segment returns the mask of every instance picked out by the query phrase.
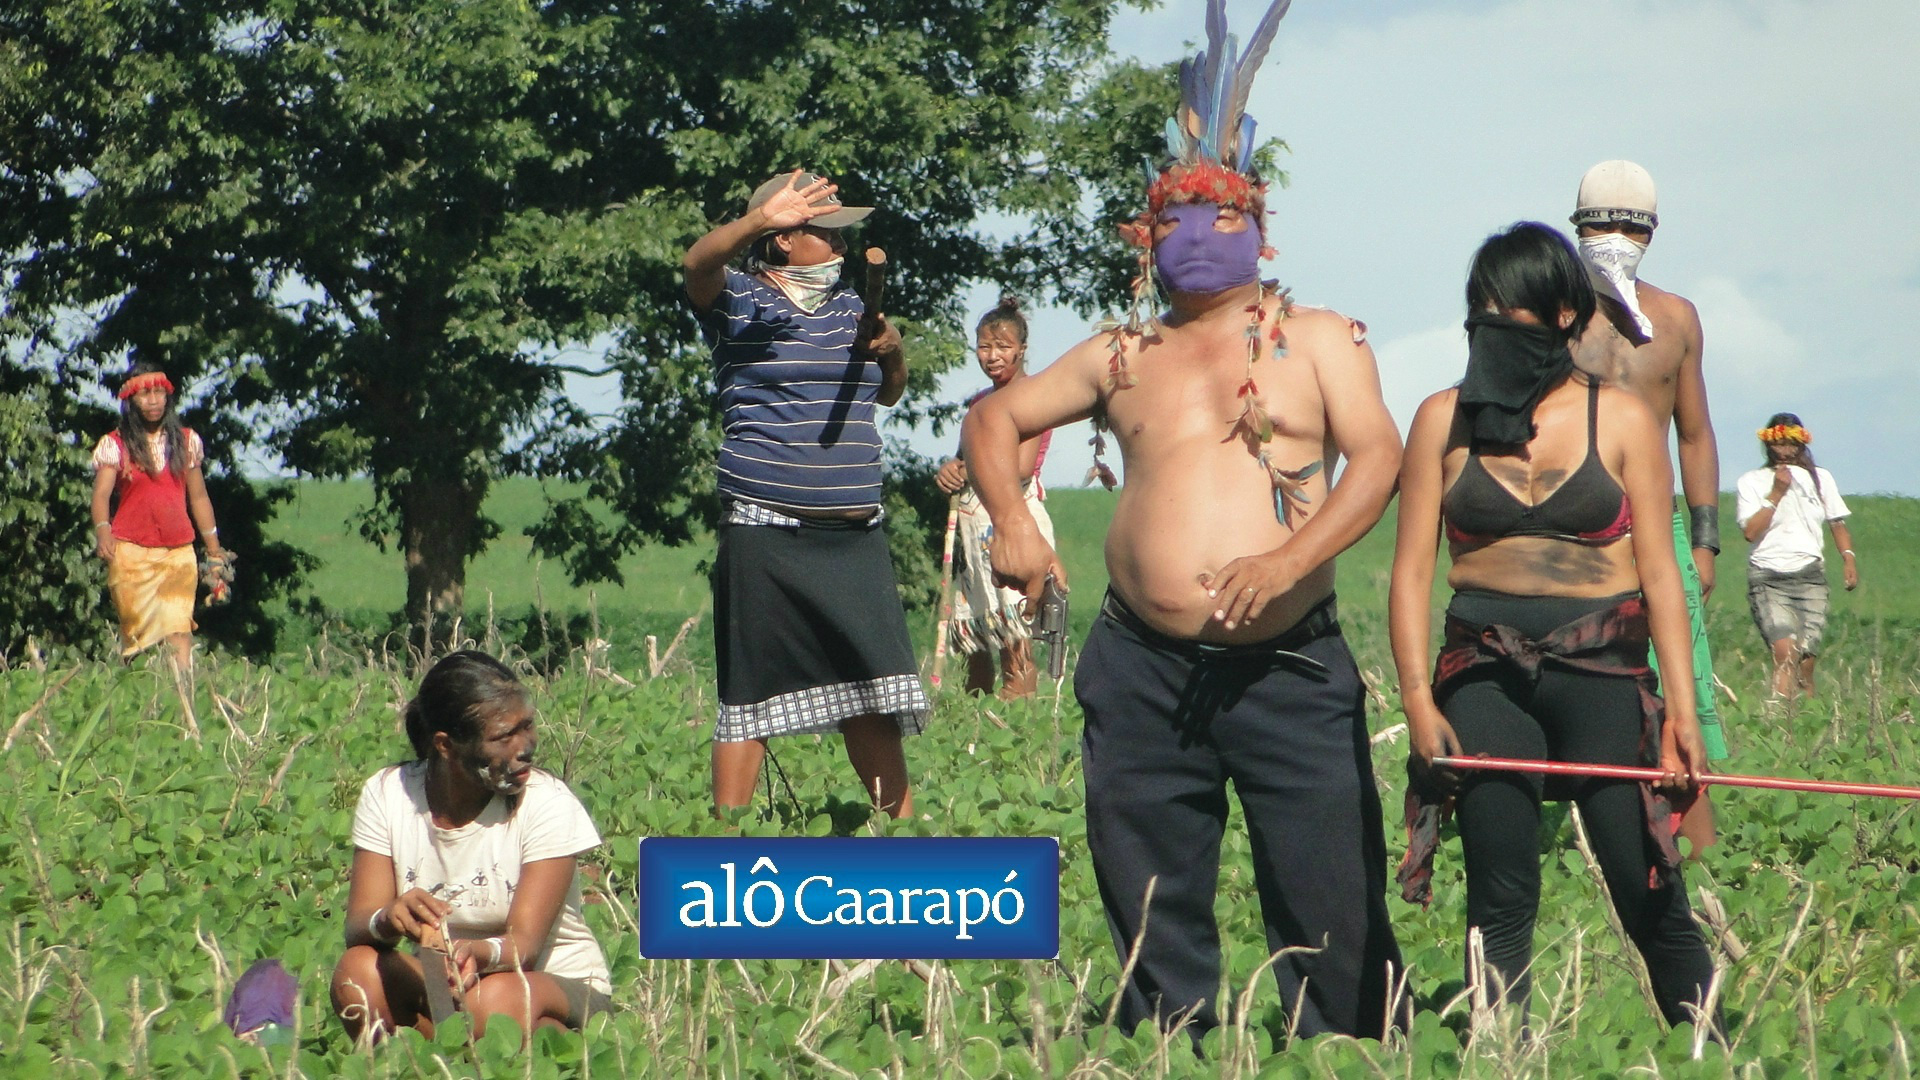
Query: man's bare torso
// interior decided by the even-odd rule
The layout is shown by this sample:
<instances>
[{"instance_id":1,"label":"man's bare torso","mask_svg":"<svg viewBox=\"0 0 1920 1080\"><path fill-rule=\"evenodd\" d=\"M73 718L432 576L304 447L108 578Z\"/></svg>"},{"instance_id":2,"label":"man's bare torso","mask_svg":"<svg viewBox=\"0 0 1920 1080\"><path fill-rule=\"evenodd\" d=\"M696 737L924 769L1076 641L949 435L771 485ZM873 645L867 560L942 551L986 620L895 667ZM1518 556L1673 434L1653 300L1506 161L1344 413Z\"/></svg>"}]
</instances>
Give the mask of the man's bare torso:
<instances>
[{"instance_id":1,"label":"man's bare torso","mask_svg":"<svg viewBox=\"0 0 1920 1080\"><path fill-rule=\"evenodd\" d=\"M1102 393L1102 406L1124 458L1126 480L1104 549L1112 588L1152 626L1178 637L1221 642L1256 642L1289 628L1333 590L1333 566L1329 560L1271 603L1259 617L1229 631L1209 618L1219 605L1200 582L1236 558L1271 552L1290 539L1294 530L1275 513L1273 482L1256 456L1261 448L1238 423L1244 406L1240 391L1247 378L1247 316L1165 327L1159 341L1130 341L1127 362L1136 386ZM1291 349L1277 358L1261 324L1262 346L1252 374L1275 428L1265 450L1275 465L1292 471L1323 461L1322 471L1305 481L1308 514L1324 504L1335 456L1313 359L1325 339L1353 341L1353 324L1338 314L1299 307L1282 323ZM1265 300L1269 320L1278 317L1279 301Z\"/></svg>"},{"instance_id":2,"label":"man's bare torso","mask_svg":"<svg viewBox=\"0 0 1920 1080\"><path fill-rule=\"evenodd\" d=\"M1692 305L1683 298L1642 282L1636 282L1637 298L1655 330L1651 340L1641 340L1632 316L1617 302L1604 297L1585 332L1573 347L1577 367L1600 378L1604 384L1628 390L1647 404L1664 431L1671 426L1683 366L1698 350L1698 321Z\"/></svg>"}]
</instances>

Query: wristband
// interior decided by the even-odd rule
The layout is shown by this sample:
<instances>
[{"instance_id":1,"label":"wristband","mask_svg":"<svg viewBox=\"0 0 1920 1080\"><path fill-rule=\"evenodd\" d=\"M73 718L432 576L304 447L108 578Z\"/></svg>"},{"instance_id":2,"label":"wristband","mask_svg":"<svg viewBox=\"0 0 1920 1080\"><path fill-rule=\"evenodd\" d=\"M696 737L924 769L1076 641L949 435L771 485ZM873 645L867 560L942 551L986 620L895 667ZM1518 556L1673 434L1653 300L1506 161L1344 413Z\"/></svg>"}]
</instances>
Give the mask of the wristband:
<instances>
[{"instance_id":1,"label":"wristband","mask_svg":"<svg viewBox=\"0 0 1920 1080\"><path fill-rule=\"evenodd\" d=\"M485 943L490 947L491 953L489 961L481 967L481 971L490 972L500 970L503 952L503 939L497 936L485 939Z\"/></svg>"},{"instance_id":2,"label":"wristband","mask_svg":"<svg viewBox=\"0 0 1920 1080\"><path fill-rule=\"evenodd\" d=\"M1716 504L1690 506L1690 530L1692 537L1692 547L1708 549L1716 555L1720 552L1718 521L1719 506Z\"/></svg>"},{"instance_id":3,"label":"wristband","mask_svg":"<svg viewBox=\"0 0 1920 1080\"><path fill-rule=\"evenodd\" d=\"M385 908L377 908L368 916L367 931L376 944L391 944L397 942L401 935L397 934L390 936L381 932L380 926Z\"/></svg>"},{"instance_id":4,"label":"wristband","mask_svg":"<svg viewBox=\"0 0 1920 1080\"><path fill-rule=\"evenodd\" d=\"M104 528L111 528L111 523L103 521L101 522L94 522L93 526L96 530Z\"/></svg>"},{"instance_id":5,"label":"wristband","mask_svg":"<svg viewBox=\"0 0 1920 1080\"><path fill-rule=\"evenodd\" d=\"M1780 501L1780 496L1776 496L1763 500L1764 504L1771 509L1777 509Z\"/></svg>"},{"instance_id":6,"label":"wristband","mask_svg":"<svg viewBox=\"0 0 1920 1080\"><path fill-rule=\"evenodd\" d=\"M1855 557L1855 552L1851 549L1842 549L1841 554L1845 557Z\"/></svg>"}]
</instances>

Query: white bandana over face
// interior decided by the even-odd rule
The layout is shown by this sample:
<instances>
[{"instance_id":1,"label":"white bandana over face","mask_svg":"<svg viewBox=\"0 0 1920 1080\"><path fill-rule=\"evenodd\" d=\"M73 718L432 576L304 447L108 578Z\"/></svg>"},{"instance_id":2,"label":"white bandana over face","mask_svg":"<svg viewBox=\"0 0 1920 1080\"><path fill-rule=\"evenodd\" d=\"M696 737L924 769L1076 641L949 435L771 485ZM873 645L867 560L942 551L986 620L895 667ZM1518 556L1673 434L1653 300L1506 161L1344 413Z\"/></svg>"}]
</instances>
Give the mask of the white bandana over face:
<instances>
[{"instance_id":1,"label":"white bandana over face","mask_svg":"<svg viewBox=\"0 0 1920 1080\"><path fill-rule=\"evenodd\" d=\"M797 306L810 313L819 309L825 302L840 279L844 257L835 257L825 262L802 266L778 266L764 265L759 271Z\"/></svg>"},{"instance_id":2,"label":"white bandana over face","mask_svg":"<svg viewBox=\"0 0 1920 1080\"><path fill-rule=\"evenodd\" d=\"M1653 336L1653 324L1640 308L1635 287L1637 267L1647 247L1617 232L1578 238L1579 253L1588 270L1589 276L1597 291L1618 301L1632 317L1642 336L1650 341Z\"/></svg>"}]
</instances>

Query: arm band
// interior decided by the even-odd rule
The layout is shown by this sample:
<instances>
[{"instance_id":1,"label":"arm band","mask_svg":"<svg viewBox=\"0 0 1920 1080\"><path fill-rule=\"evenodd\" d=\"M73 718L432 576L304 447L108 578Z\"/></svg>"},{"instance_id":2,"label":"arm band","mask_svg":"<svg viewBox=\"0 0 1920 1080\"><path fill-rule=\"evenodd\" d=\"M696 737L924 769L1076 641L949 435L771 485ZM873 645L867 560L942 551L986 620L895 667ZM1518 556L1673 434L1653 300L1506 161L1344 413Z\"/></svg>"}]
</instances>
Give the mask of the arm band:
<instances>
[{"instance_id":1,"label":"arm band","mask_svg":"<svg viewBox=\"0 0 1920 1080\"><path fill-rule=\"evenodd\" d=\"M1719 508L1717 504L1690 506L1690 530L1692 538L1691 546L1695 548L1705 548L1717 555L1721 550L1719 541L1718 518Z\"/></svg>"},{"instance_id":2,"label":"arm band","mask_svg":"<svg viewBox=\"0 0 1920 1080\"><path fill-rule=\"evenodd\" d=\"M397 943L402 935L394 934L390 936L382 932L381 925L384 908L376 908L370 915L367 922L367 931L370 937L376 945L388 945Z\"/></svg>"},{"instance_id":3,"label":"arm band","mask_svg":"<svg viewBox=\"0 0 1920 1080\"><path fill-rule=\"evenodd\" d=\"M491 973L514 969L516 965L503 963L504 941L502 937L497 936L484 939L484 944L490 947L490 958L480 968L481 973Z\"/></svg>"}]
</instances>

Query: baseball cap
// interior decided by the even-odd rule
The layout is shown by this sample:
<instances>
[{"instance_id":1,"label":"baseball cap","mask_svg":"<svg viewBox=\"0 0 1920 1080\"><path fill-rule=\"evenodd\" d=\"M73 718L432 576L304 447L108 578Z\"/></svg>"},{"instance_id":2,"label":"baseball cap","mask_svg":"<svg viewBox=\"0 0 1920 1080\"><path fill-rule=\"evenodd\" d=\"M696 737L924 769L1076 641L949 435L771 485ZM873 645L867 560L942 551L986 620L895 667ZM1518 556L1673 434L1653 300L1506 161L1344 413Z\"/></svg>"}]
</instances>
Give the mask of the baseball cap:
<instances>
[{"instance_id":1,"label":"baseball cap","mask_svg":"<svg viewBox=\"0 0 1920 1080\"><path fill-rule=\"evenodd\" d=\"M806 224L821 228L836 229L856 224L873 212L873 207L842 206L836 194L829 194L813 200L813 206L833 205L840 208L812 219ZM827 178L803 171L797 174L785 173L775 176L756 188L747 202L748 212L758 208L786 186L802 188Z\"/></svg>"},{"instance_id":2,"label":"baseball cap","mask_svg":"<svg viewBox=\"0 0 1920 1080\"><path fill-rule=\"evenodd\" d=\"M1610 160L1594 165L1583 177L1578 188L1576 212L1569 218L1574 225L1599 224L1624 221L1653 228L1658 224L1656 188L1650 174L1634 162L1623 160Z\"/></svg>"}]
</instances>

